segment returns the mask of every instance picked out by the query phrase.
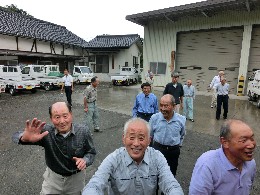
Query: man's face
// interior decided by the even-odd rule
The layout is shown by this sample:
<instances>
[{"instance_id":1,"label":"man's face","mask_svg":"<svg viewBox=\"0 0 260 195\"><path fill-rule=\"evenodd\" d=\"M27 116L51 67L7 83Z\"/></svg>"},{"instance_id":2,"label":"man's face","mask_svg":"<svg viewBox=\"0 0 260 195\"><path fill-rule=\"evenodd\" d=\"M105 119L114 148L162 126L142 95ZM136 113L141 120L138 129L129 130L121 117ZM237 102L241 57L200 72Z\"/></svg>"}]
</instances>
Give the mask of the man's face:
<instances>
[{"instance_id":1,"label":"man's face","mask_svg":"<svg viewBox=\"0 0 260 195\"><path fill-rule=\"evenodd\" d=\"M148 131L146 126L143 122L139 121L135 121L135 122L130 123L127 130L126 135L123 135L123 142L129 155L130 155L133 160L139 164L143 159L145 152L146 149L150 143L150 138L148 134Z\"/></svg>"},{"instance_id":2,"label":"man's face","mask_svg":"<svg viewBox=\"0 0 260 195\"><path fill-rule=\"evenodd\" d=\"M229 157L233 162L242 163L245 161L249 161L253 159L253 152L256 146L256 141L254 140L254 136L253 132L248 125L247 125L243 123L232 123L231 126L231 135L229 139L228 140L226 145L223 146L228 150L229 156Z\"/></svg>"},{"instance_id":3,"label":"man's face","mask_svg":"<svg viewBox=\"0 0 260 195\"><path fill-rule=\"evenodd\" d=\"M172 118L173 114L173 111L175 106L173 106L169 97L165 97L165 96L161 98L160 103L160 110L164 117L164 118L168 120Z\"/></svg>"},{"instance_id":4,"label":"man's face","mask_svg":"<svg viewBox=\"0 0 260 195\"><path fill-rule=\"evenodd\" d=\"M56 128L60 133L64 134L70 131L71 130L72 120L73 119L72 114L68 109L65 103L63 102L57 102L59 103L55 103L52 107L52 109L51 114L52 112L51 120L54 125Z\"/></svg>"},{"instance_id":5,"label":"man's face","mask_svg":"<svg viewBox=\"0 0 260 195\"><path fill-rule=\"evenodd\" d=\"M68 71L66 70L64 70L64 75L68 75Z\"/></svg>"},{"instance_id":6,"label":"man's face","mask_svg":"<svg viewBox=\"0 0 260 195\"><path fill-rule=\"evenodd\" d=\"M187 80L187 86L190 87L192 83L191 80Z\"/></svg>"},{"instance_id":7,"label":"man's face","mask_svg":"<svg viewBox=\"0 0 260 195\"><path fill-rule=\"evenodd\" d=\"M92 83L92 85L95 89L99 84L99 79L96 79L96 81Z\"/></svg>"},{"instance_id":8,"label":"man's face","mask_svg":"<svg viewBox=\"0 0 260 195\"><path fill-rule=\"evenodd\" d=\"M173 75L172 79L172 83L177 83L179 78L180 77L174 77Z\"/></svg>"},{"instance_id":9,"label":"man's face","mask_svg":"<svg viewBox=\"0 0 260 195\"><path fill-rule=\"evenodd\" d=\"M226 80L225 79L221 79L221 83L223 86L226 82Z\"/></svg>"},{"instance_id":10,"label":"man's face","mask_svg":"<svg viewBox=\"0 0 260 195\"><path fill-rule=\"evenodd\" d=\"M151 87L149 86L144 86L142 89L142 90L145 95L149 95L150 91L151 91Z\"/></svg>"}]
</instances>

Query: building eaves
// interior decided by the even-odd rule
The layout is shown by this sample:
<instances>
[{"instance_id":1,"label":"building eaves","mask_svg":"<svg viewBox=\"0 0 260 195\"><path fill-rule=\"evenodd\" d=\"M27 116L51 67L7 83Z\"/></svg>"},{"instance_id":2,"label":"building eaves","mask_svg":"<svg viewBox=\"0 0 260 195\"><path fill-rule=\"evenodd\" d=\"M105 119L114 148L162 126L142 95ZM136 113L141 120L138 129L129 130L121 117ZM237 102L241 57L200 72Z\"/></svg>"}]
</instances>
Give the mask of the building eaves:
<instances>
[{"instance_id":1,"label":"building eaves","mask_svg":"<svg viewBox=\"0 0 260 195\"><path fill-rule=\"evenodd\" d=\"M34 39L42 41L47 41L62 44L66 44L80 47L84 47L87 42L70 31L66 29L66 27L55 24L34 18L34 17L27 16L17 13L8 11L0 8L0 34L26 38Z\"/></svg>"},{"instance_id":2,"label":"building eaves","mask_svg":"<svg viewBox=\"0 0 260 195\"><path fill-rule=\"evenodd\" d=\"M140 36L137 34L131 34L127 35L103 35L97 36L93 39L91 40L87 43L85 48L93 49L96 48L96 49L101 48L106 49L111 48L119 48L124 49L128 48L133 44L140 40Z\"/></svg>"},{"instance_id":3,"label":"building eaves","mask_svg":"<svg viewBox=\"0 0 260 195\"><path fill-rule=\"evenodd\" d=\"M244 10L249 12L260 7L260 0L208 0L206 1L202 1L200 2L183 5L162 9L151 11L130 15L126 15L126 20L130 21L143 26L147 25L149 21L156 21L169 20L175 22L184 18L191 17L199 17L197 16L211 17L218 13L227 11Z\"/></svg>"}]
</instances>

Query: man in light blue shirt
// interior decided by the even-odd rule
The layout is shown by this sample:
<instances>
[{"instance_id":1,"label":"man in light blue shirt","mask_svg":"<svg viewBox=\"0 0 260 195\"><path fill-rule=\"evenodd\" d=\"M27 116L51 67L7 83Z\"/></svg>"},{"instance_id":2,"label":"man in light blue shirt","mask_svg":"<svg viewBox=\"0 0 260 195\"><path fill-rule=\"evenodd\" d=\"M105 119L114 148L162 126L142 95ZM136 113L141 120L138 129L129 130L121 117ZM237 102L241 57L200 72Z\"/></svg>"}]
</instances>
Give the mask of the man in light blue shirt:
<instances>
[{"instance_id":1,"label":"man in light blue shirt","mask_svg":"<svg viewBox=\"0 0 260 195\"><path fill-rule=\"evenodd\" d=\"M217 102L216 119L219 120L220 118L222 102L223 104L223 111L224 109L223 118L226 119L227 119L228 107L228 103L229 95L228 97L229 89L229 84L226 83L226 78L222 77L221 78L221 83L219 83L216 87L217 98Z\"/></svg>"},{"instance_id":2,"label":"man in light blue shirt","mask_svg":"<svg viewBox=\"0 0 260 195\"><path fill-rule=\"evenodd\" d=\"M102 195L108 186L110 186L107 194L122 195L153 195L155 194L158 182L160 188L165 194L172 195L184 195L180 185L171 173L165 158L160 152L148 146L150 142L150 126L146 121L140 118L132 118L124 125L123 142L125 147L122 147L116 150L105 158L94 175L86 186L83 191L83 195Z\"/></svg>"},{"instance_id":3,"label":"man in light blue shirt","mask_svg":"<svg viewBox=\"0 0 260 195\"><path fill-rule=\"evenodd\" d=\"M222 126L220 132L220 138L221 148L215 150L211 150L201 155L198 159L195 165L192 176L189 189L189 195L249 195L255 177L256 169L256 164L253 158L253 153L256 146L256 143L254 139L254 134L251 128L245 123L240 120L227 120Z\"/></svg>"},{"instance_id":4,"label":"man in light blue shirt","mask_svg":"<svg viewBox=\"0 0 260 195\"><path fill-rule=\"evenodd\" d=\"M189 79L188 79L183 87L184 94L183 99L183 115L187 117L185 118L188 119L193 122L194 122L193 113L193 101L195 98L195 88L192 84L192 81Z\"/></svg>"},{"instance_id":5,"label":"man in light blue shirt","mask_svg":"<svg viewBox=\"0 0 260 195\"><path fill-rule=\"evenodd\" d=\"M133 113L133 117L139 117L149 122L150 118L153 114L158 112L158 101L156 96L152 93L150 93L151 91L151 85L147 82L148 83L143 83L141 86L143 93L139 93L136 97L132 112Z\"/></svg>"},{"instance_id":6,"label":"man in light blue shirt","mask_svg":"<svg viewBox=\"0 0 260 195\"><path fill-rule=\"evenodd\" d=\"M173 96L169 94L167 94L161 97L160 104L160 112L153 115L149 122L151 126L151 138L153 139L152 146L156 149L160 151L165 157L167 161L174 176L176 175L178 163L178 159L180 154L180 148L182 145L184 138L186 132L185 129L186 118L179 114L174 111L175 107L175 100Z\"/></svg>"}]
</instances>

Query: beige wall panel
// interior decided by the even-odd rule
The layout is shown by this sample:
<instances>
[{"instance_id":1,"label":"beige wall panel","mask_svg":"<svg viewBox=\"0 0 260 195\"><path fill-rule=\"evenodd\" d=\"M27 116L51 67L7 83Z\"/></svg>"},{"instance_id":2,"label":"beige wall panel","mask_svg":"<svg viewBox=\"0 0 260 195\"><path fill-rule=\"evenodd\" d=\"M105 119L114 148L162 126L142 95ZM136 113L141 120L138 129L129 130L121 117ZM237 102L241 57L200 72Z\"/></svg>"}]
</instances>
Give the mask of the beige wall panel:
<instances>
[{"instance_id":1,"label":"beige wall panel","mask_svg":"<svg viewBox=\"0 0 260 195\"><path fill-rule=\"evenodd\" d=\"M37 41L37 52L44 53L51 53L50 44L50 42L41 41Z\"/></svg>"},{"instance_id":2,"label":"beige wall panel","mask_svg":"<svg viewBox=\"0 0 260 195\"><path fill-rule=\"evenodd\" d=\"M15 50L17 49L16 38L11 36L4 35L0 35L0 49Z\"/></svg>"},{"instance_id":3,"label":"beige wall panel","mask_svg":"<svg viewBox=\"0 0 260 195\"><path fill-rule=\"evenodd\" d=\"M33 45L33 39L29 39L21 38L19 36L18 41L18 50L23 51L31 51L31 49Z\"/></svg>"}]
</instances>

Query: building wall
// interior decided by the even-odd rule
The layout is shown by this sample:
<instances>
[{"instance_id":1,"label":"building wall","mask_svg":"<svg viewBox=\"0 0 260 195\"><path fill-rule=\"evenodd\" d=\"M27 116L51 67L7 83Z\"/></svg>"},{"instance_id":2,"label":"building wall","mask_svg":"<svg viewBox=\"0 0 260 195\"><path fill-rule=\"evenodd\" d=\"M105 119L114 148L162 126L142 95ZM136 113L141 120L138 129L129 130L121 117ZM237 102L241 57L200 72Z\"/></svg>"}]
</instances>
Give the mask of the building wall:
<instances>
[{"instance_id":1,"label":"building wall","mask_svg":"<svg viewBox=\"0 0 260 195\"><path fill-rule=\"evenodd\" d=\"M155 79L154 86L164 86L171 81L170 75L171 69L171 52L174 51L176 52L177 47L177 32L183 32L216 29L231 27L237 27L241 26L245 29L245 26L251 26L254 24L260 24L260 11L246 12L239 12L229 11L215 16L206 18L206 17L189 18L174 22L166 19L163 21L158 22L156 21L151 22L146 26L144 28L144 45L143 49L144 57L144 73L148 70L150 62L163 62L167 63L166 74L164 75L155 75ZM250 30L245 30L244 29L243 40L247 39L247 41L243 41L242 48L243 52L242 54L246 53L245 56L240 56L240 65L239 74L247 72L248 52L249 48L251 37ZM203 57L201 61L208 57L201 54Z\"/></svg>"}]
</instances>

